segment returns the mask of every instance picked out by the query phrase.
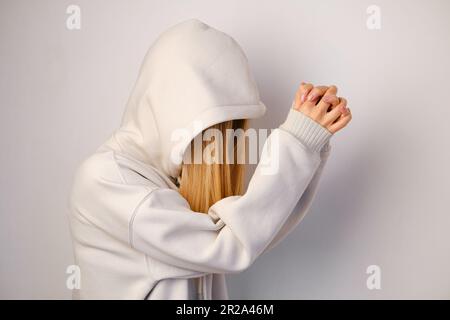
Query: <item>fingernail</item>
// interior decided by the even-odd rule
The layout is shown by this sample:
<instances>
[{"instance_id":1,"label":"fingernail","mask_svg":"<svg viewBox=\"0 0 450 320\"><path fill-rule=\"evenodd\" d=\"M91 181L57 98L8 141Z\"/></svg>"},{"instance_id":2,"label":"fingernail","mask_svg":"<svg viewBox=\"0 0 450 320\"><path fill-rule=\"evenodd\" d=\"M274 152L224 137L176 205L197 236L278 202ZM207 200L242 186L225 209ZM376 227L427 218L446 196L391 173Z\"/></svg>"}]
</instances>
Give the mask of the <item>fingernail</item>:
<instances>
[{"instance_id":1,"label":"fingernail","mask_svg":"<svg viewBox=\"0 0 450 320\"><path fill-rule=\"evenodd\" d=\"M301 100L300 100L302 104L305 100L305 95L304 93L301 97Z\"/></svg>"},{"instance_id":2,"label":"fingernail","mask_svg":"<svg viewBox=\"0 0 450 320\"><path fill-rule=\"evenodd\" d=\"M341 108L341 112L344 113L346 113L347 109L346 106L342 106Z\"/></svg>"},{"instance_id":3,"label":"fingernail","mask_svg":"<svg viewBox=\"0 0 450 320\"><path fill-rule=\"evenodd\" d=\"M310 101L312 101L316 98L315 94L311 94L308 96L308 100Z\"/></svg>"}]
</instances>

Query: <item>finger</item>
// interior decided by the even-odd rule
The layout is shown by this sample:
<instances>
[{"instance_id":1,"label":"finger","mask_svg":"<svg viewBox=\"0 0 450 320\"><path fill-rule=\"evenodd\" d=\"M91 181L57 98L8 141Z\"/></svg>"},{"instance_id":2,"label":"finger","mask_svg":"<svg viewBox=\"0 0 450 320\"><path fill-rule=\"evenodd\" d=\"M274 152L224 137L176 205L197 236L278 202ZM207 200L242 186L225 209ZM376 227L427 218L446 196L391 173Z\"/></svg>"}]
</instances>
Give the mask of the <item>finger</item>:
<instances>
[{"instance_id":1,"label":"finger","mask_svg":"<svg viewBox=\"0 0 450 320\"><path fill-rule=\"evenodd\" d=\"M327 91L325 92L324 96L332 95L336 95L338 90L338 88L334 85L330 85L332 86L329 86Z\"/></svg>"},{"instance_id":2,"label":"finger","mask_svg":"<svg viewBox=\"0 0 450 320\"><path fill-rule=\"evenodd\" d=\"M320 97L321 97L325 94L329 87L325 86L315 86L309 93L305 102L304 101L303 107L307 110L311 111L312 109L316 104Z\"/></svg>"},{"instance_id":3,"label":"finger","mask_svg":"<svg viewBox=\"0 0 450 320\"><path fill-rule=\"evenodd\" d=\"M294 105L294 109L295 109L299 110L301 106L306 99L306 97L311 90L313 89L313 85L309 83L302 82L297 91L295 97Z\"/></svg>"},{"instance_id":4,"label":"finger","mask_svg":"<svg viewBox=\"0 0 450 320\"><path fill-rule=\"evenodd\" d=\"M335 85L331 85L325 94L324 97L330 95L335 95L336 97L338 89ZM327 111L329 111L337 105L338 105L340 101L339 100L337 101L333 100L327 109Z\"/></svg>"},{"instance_id":5,"label":"finger","mask_svg":"<svg viewBox=\"0 0 450 320\"><path fill-rule=\"evenodd\" d=\"M338 89L335 85L331 85L328 90L327 89L326 95L330 94L331 95L336 95L338 90Z\"/></svg>"},{"instance_id":6,"label":"finger","mask_svg":"<svg viewBox=\"0 0 450 320\"><path fill-rule=\"evenodd\" d=\"M321 98L319 102L316 106L315 108L317 113L322 116L326 114L329 109L333 107L338 105L340 102L340 98L333 94L332 95L328 94L328 90L327 93Z\"/></svg>"},{"instance_id":7,"label":"finger","mask_svg":"<svg viewBox=\"0 0 450 320\"><path fill-rule=\"evenodd\" d=\"M341 102L341 98L340 97L336 97L338 98L338 101L336 102L333 101L327 110L327 112L329 112L337 106Z\"/></svg>"},{"instance_id":8,"label":"finger","mask_svg":"<svg viewBox=\"0 0 450 320\"><path fill-rule=\"evenodd\" d=\"M351 120L352 119L352 115L350 110L349 108L346 114L341 116L335 123L328 127L328 130L332 133L334 133L340 130L346 126Z\"/></svg>"},{"instance_id":9,"label":"finger","mask_svg":"<svg viewBox=\"0 0 450 320\"><path fill-rule=\"evenodd\" d=\"M307 101L310 102L318 101L318 98L322 97L326 92L329 88L328 86L317 86L313 88L309 94L308 93Z\"/></svg>"},{"instance_id":10,"label":"finger","mask_svg":"<svg viewBox=\"0 0 450 320\"><path fill-rule=\"evenodd\" d=\"M327 112L324 116L324 124L327 126L334 123L340 116L346 112L347 101L345 98L339 97L338 100L340 100L340 103L334 107L331 111Z\"/></svg>"}]
</instances>

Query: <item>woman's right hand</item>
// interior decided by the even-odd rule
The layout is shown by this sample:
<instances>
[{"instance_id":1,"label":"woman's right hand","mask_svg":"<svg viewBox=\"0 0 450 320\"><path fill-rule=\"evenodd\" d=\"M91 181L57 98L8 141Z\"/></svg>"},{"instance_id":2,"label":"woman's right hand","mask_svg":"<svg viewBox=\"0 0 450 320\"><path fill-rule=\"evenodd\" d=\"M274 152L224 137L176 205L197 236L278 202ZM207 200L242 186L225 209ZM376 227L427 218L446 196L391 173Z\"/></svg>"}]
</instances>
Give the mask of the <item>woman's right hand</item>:
<instances>
[{"instance_id":1,"label":"woman's right hand","mask_svg":"<svg viewBox=\"0 0 450 320\"><path fill-rule=\"evenodd\" d=\"M314 87L312 84L302 82L296 93L293 108L298 111L303 113L321 125L333 134L345 127L351 120L352 116L349 108L347 108L347 101L345 98L336 96L337 92L337 87L333 85L331 86L318 86Z\"/></svg>"}]
</instances>

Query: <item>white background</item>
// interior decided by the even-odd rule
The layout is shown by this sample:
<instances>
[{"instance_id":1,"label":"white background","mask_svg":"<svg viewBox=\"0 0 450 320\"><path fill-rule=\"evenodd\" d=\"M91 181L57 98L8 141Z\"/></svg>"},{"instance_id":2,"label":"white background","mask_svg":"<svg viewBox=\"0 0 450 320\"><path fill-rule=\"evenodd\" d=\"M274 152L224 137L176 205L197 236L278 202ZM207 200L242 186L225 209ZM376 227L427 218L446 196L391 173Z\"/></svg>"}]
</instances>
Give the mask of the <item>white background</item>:
<instances>
[{"instance_id":1,"label":"white background","mask_svg":"<svg viewBox=\"0 0 450 320\"><path fill-rule=\"evenodd\" d=\"M274 128L284 120L300 81L337 85L352 109L353 121L346 129L332 138L333 149L314 204L300 226L277 248L263 256L246 272L227 278L231 298L388 298L450 298L450 153L449 149L450 1L419 1L263 1L259 0L191 1L34 1L0 0L0 263L0 298L70 298L71 294L65 285L66 267L73 263L71 241L67 218L67 201L72 175L78 163L104 141L118 125L144 55L155 38L169 26L189 18L197 18L235 38L246 52L259 87L262 99L269 109L265 118L252 122L255 127ZM366 268L374 263L382 269L381 290L368 290L366 286ZM66 27L66 9L71 3L81 7L81 30L70 31ZM368 30L366 8L372 4L381 7L381 30Z\"/></svg>"}]
</instances>

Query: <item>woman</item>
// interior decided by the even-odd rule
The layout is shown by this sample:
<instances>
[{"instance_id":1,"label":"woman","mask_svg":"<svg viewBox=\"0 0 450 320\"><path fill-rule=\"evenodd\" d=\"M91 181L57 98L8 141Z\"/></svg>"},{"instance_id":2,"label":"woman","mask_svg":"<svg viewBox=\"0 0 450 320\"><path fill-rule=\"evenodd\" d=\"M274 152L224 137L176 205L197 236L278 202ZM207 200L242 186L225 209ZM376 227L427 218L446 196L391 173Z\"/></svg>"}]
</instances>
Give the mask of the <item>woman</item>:
<instances>
[{"instance_id":1,"label":"woman","mask_svg":"<svg viewBox=\"0 0 450 320\"><path fill-rule=\"evenodd\" d=\"M103 145L80 165L75 175L70 201L70 218L76 262L81 271L81 287L76 293L75 298L90 299L228 299L224 274L244 271L263 253L275 246L297 225L308 209L315 194L322 171L330 151L329 138L352 119L344 98L337 98L335 86L325 87L302 83L297 93L285 122L271 133L266 142L258 165L246 191L242 194L243 165L229 160L225 163L191 163L192 153L188 153L199 135L213 127L223 135L227 129L246 128L246 120L262 116L267 108L259 99L258 89L249 69L247 58L234 39L196 19L191 19L171 27L160 36L147 53L137 81L129 99L121 125ZM237 150L238 140L225 139L224 150ZM277 162L274 172L266 172L263 164ZM203 152L209 145L203 142L200 147ZM178 138L181 131L184 135L182 142Z\"/></svg>"}]
</instances>

